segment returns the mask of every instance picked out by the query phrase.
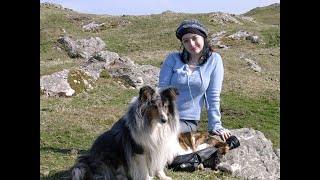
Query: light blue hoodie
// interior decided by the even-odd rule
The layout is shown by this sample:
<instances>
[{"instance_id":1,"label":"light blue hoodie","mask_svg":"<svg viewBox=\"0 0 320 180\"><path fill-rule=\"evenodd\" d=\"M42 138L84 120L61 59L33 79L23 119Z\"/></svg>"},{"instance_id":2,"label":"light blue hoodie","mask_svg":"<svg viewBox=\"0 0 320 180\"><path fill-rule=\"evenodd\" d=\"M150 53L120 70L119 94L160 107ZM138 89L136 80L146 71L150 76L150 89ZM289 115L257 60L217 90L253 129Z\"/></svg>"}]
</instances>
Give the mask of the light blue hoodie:
<instances>
[{"instance_id":1,"label":"light blue hoodie","mask_svg":"<svg viewBox=\"0 0 320 180\"><path fill-rule=\"evenodd\" d=\"M162 65L159 77L159 87L174 87L178 89L180 94L177 98L177 103L180 119L191 120L200 120L201 115L201 111L205 101L206 101L206 105L208 121L208 131L224 129L221 124L220 103L220 96L224 74L223 62L221 57L218 53L214 52L212 54L208 59L206 63L200 66L197 66L190 76L188 75L189 65L184 63L180 60L180 56L178 52L172 52L165 60Z\"/></svg>"}]
</instances>

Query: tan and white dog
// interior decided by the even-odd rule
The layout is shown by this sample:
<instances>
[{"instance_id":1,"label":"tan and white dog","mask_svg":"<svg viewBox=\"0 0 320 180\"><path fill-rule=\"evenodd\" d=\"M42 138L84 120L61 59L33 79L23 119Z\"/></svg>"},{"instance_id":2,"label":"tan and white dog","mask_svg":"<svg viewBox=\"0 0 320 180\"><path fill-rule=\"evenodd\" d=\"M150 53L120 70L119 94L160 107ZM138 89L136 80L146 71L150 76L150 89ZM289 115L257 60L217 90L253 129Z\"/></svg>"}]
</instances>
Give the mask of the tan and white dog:
<instances>
[{"instance_id":1,"label":"tan and white dog","mask_svg":"<svg viewBox=\"0 0 320 180\"><path fill-rule=\"evenodd\" d=\"M174 171L187 171L192 172L196 170L200 170L206 168L210 168L214 170L217 170L219 164L220 164L222 156L227 153L230 149L234 148L240 145L240 143L236 137L232 136L226 140L226 142L221 141L219 137L210 135L208 132L188 132L186 133L180 133L178 137L179 145L179 149L178 156L174 160L168 167Z\"/></svg>"},{"instance_id":2,"label":"tan and white dog","mask_svg":"<svg viewBox=\"0 0 320 180\"><path fill-rule=\"evenodd\" d=\"M178 137L179 143L182 149L179 153L179 155L187 154L190 153L198 151L204 149L208 147L216 147L220 152L226 154L229 150L229 145L225 142L223 142L216 137L211 135L207 132L189 132L185 133L180 133Z\"/></svg>"}]
</instances>

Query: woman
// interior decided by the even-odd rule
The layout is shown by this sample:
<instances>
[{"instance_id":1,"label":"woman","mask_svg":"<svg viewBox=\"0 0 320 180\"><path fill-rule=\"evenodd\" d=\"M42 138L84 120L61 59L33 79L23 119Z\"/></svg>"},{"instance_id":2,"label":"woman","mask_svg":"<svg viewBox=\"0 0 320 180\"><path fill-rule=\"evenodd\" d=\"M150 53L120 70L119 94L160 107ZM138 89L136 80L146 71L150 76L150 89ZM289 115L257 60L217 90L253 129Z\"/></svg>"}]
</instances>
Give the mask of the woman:
<instances>
[{"instance_id":1,"label":"woman","mask_svg":"<svg viewBox=\"0 0 320 180\"><path fill-rule=\"evenodd\" d=\"M178 88L180 95L178 96L177 103L180 119L180 126L181 132L197 131L197 126L201 116L201 111L205 101L208 120L208 131L212 134L219 135L224 142L227 139L231 136L231 132L227 129L223 128L221 123L220 104L220 95L222 87L224 72L223 64L221 56L210 47L207 41L208 33L207 28L196 19L189 19L183 21L176 30L176 36L181 42L182 52L173 52L166 58L161 67L159 79L159 87L167 87L172 86Z\"/></svg>"}]
</instances>

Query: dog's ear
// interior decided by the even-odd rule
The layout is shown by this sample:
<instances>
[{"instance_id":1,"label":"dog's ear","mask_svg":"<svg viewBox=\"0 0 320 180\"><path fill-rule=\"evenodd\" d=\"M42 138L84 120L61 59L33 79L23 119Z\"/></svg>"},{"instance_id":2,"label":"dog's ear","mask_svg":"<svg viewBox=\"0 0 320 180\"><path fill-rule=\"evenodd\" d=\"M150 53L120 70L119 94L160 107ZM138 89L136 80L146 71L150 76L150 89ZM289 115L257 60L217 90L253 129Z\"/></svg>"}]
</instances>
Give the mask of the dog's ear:
<instances>
[{"instance_id":1,"label":"dog's ear","mask_svg":"<svg viewBox=\"0 0 320 180\"><path fill-rule=\"evenodd\" d=\"M145 86L141 88L139 94L139 98L140 102L146 102L152 99L152 97L155 92L156 91L149 86Z\"/></svg>"},{"instance_id":2,"label":"dog's ear","mask_svg":"<svg viewBox=\"0 0 320 180\"><path fill-rule=\"evenodd\" d=\"M171 101L175 101L177 95L179 95L179 92L177 88L175 88L169 87L171 88L167 88L163 90L161 94L162 96L167 98L171 100Z\"/></svg>"},{"instance_id":3,"label":"dog's ear","mask_svg":"<svg viewBox=\"0 0 320 180\"><path fill-rule=\"evenodd\" d=\"M180 94L177 88L171 88L172 93L173 92L175 96L180 95Z\"/></svg>"}]
</instances>

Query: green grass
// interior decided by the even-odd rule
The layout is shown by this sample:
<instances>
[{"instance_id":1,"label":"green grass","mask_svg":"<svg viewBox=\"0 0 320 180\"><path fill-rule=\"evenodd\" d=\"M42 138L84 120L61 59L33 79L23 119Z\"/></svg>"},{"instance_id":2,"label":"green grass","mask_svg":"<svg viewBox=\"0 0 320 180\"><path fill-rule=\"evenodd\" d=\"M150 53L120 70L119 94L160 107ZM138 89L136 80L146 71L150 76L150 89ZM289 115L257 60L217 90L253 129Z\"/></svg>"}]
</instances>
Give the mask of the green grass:
<instances>
[{"instance_id":1,"label":"green grass","mask_svg":"<svg viewBox=\"0 0 320 180\"><path fill-rule=\"evenodd\" d=\"M180 43L175 37L174 31L178 24L187 18L197 18L209 29L209 34L224 31L229 35L240 30L252 32L262 37L265 44L257 45L244 40L237 41L225 38L221 40L232 47L228 50L216 49L223 57L225 74L221 99L222 121L224 127L231 129L249 127L263 132L266 137L272 141L274 148L280 148L280 91L279 87L280 81L280 40L279 15L276 8L257 8L250 12L257 20L257 24L246 22L242 25L229 23L225 25L218 25L211 22L211 17L206 14L157 14L141 16L101 16L89 14L85 14L48 7L41 8L40 13L40 75L48 75L64 69L76 69L85 60L70 58L57 41L58 38L64 35L62 29L73 39L82 39L92 37L100 37L106 44L106 50L118 53L122 57L127 57L139 64L150 64L160 68L161 63L170 52L179 49ZM88 151L93 142L98 135L107 130L124 114L132 97L138 94L138 90L124 88L116 82L120 79L113 79L106 75L95 82L94 89L82 92L73 97L67 98L56 98L40 96L40 180L57 180L62 178L73 164L78 156ZM191 173L175 172L166 169L166 174L176 180L183 179L191 180L202 179L238 179L228 174L210 171L203 171ZM97 32L86 32L81 29L81 24L89 20L113 24ZM253 60L262 67L262 73L256 73L249 69L244 61L240 60L240 55ZM205 110L199 125L199 131L206 131L207 120ZM128 22L125 26L115 27L113 23L118 20ZM70 153L73 149L78 150L78 154Z\"/></svg>"},{"instance_id":2,"label":"green grass","mask_svg":"<svg viewBox=\"0 0 320 180\"><path fill-rule=\"evenodd\" d=\"M261 98L248 98L240 97L237 95L223 95L222 98L221 108L222 110L223 122L226 127L233 129L249 127L263 132L267 139L272 139L275 148L280 148L280 109L280 105L278 100L267 99Z\"/></svg>"},{"instance_id":3,"label":"green grass","mask_svg":"<svg viewBox=\"0 0 320 180\"><path fill-rule=\"evenodd\" d=\"M276 3L269 6L263 7L258 7L248 12L243 14L243 15L250 16L261 22L268 24L275 25L280 25L280 3Z\"/></svg>"},{"instance_id":4,"label":"green grass","mask_svg":"<svg viewBox=\"0 0 320 180\"><path fill-rule=\"evenodd\" d=\"M280 105L278 100L267 99L263 98L254 98L242 97L238 95L232 94L223 94L221 97L221 108L222 122L224 127L230 129L248 128L252 128L263 132L267 139L271 139L275 148L280 148L280 109L279 107ZM208 123L205 109L203 109L203 113L199 125L199 131L207 131L207 123Z\"/></svg>"}]
</instances>

